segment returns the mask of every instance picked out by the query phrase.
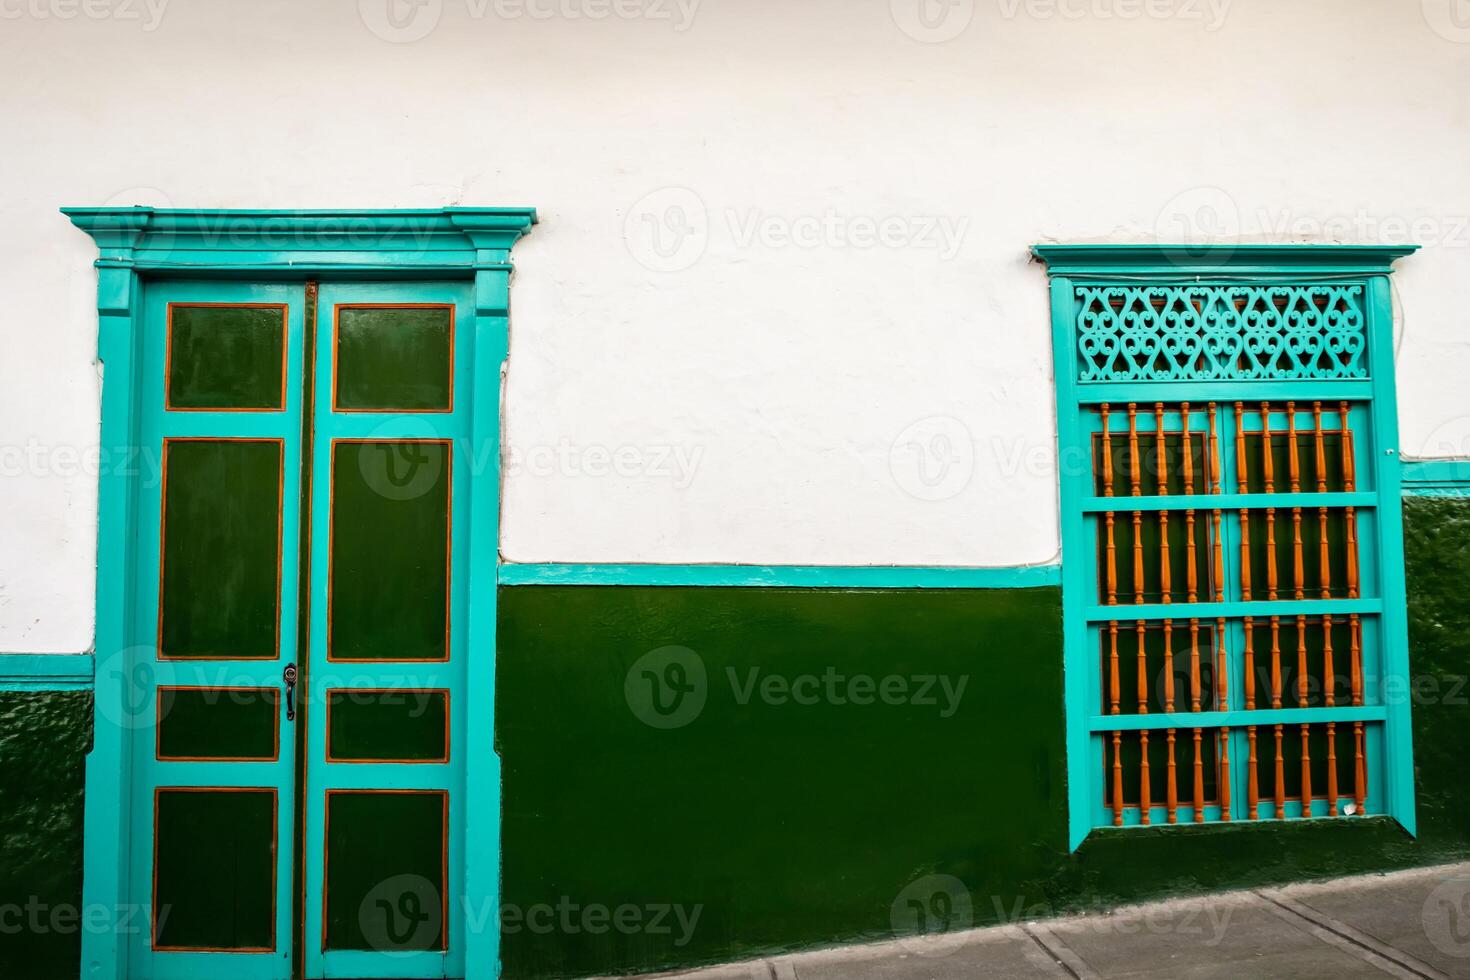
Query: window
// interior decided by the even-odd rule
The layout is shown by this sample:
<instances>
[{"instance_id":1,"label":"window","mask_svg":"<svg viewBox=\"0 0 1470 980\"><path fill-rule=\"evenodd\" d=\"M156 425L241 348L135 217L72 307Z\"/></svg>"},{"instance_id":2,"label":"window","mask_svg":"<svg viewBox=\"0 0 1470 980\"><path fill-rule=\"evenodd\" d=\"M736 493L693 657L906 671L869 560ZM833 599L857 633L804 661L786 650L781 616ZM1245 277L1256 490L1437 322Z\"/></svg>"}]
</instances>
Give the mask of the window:
<instances>
[{"instance_id":1,"label":"window","mask_svg":"<svg viewBox=\"0 0 1470 980\"><path fill-rule=\"evenodd\" d=\"M1388 263L1410 249L1241 246L1219 261L1202 262L1155 247L1038 246L1051 271L1059 423L1071 822L1073 846L1095 827L1390 815L1413 830L1413 802Z\"/></svg>"}]
</instances>

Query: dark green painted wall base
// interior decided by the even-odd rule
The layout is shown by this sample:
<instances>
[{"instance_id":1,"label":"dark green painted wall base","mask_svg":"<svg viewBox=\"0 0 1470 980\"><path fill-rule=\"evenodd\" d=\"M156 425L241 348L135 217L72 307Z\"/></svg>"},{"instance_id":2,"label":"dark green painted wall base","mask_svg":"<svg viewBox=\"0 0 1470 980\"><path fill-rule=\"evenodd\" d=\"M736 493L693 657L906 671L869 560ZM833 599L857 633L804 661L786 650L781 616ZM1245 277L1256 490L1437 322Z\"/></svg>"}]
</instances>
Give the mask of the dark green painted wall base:
<instances>
[{"instance_id":1,"label":"dark green painted wall base","mask_svg":"<svg viewBox=\"0 0 1470 980\"><path fill-rule=\"evenodd\" d=\"M92 698L88 692L0 692L0 976L33 980L74 979L79 974L83 812L83 760L91 730Z\"/></svg>"},{"instance_id":2,"label":"dark green painted wall base","mask_svg":"<svg viewBox=\"0 0 1470 980\"><path fill-rule=\"evenodd\" d=\"M504 770L504 900L514 915L561 903L616 911L620 906L671 907L663 934L639 927L593 934L575 913L549 933L525 925L506 929L503 957L508 977L568 976L709 961L878 933L887 928L890 903L909 880L936 870L955 874L979 888L1042 891L1065 847L1059 590L835 592L783 589L540 587L502 590L498 719ZM624 694L629 671L645 653L673 644L696 652L707 676L704 710L682 727L660 730L639 719ZM901 677L915 696L927 677L948 677L950 697L937 679L927 693L936 704L831 704L770 703L756 689L742 706L752 669L789 680L837 673L848 679ZM841 699L866 695L839 684ZM953 695L962 677L966 685L953 711Z\"/></svg>"},{"instance_id":3,"label":"dark green painted wall base","mask_svg":"<svg viewBox=\"0 0 1470 980\"><path fill-rule=\"evenodd\" d=\"M1470 781L1462 777L1470 730L1470 500L1416 498L1405 501L1420 833L1414 842L1388 821L1192 828L1097 833L1074 856L1065 853L1058 591L827 592L805 590L523 586L501 590L499 737L505 780L504 957L507 977L532 978L662 969L895 935L894 906L906 886L929 875L953 875L964 887L947 908L970 904L974 924L1181 893L1454 860L1470 856ZM0 693L0 977L76 977L79 935L67 912L80 904L82 762L91 711L86 693ZM703 707L691 687L696 654L705 676ZM31 928L27 904L41 908L42 929ZM917 925L912 909L895 924L900 933ZM793 703L815 692L821 704Z\"/></svg>"}]
</instances>

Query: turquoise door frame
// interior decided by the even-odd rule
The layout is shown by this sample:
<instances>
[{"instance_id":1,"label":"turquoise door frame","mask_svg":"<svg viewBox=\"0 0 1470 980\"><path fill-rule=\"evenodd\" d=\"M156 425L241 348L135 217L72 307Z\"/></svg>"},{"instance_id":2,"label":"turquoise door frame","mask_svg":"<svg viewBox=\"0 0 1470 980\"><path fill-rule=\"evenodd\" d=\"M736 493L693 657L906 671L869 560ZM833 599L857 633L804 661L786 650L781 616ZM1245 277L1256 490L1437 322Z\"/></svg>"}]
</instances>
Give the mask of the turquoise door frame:
<instances>
[{"instance_id":1,"label":"turquoise door frame","mask_svg":"<svg viewBox=\"0 0 1470 980\"><path fill-rule=\"evenodd\" d=\"M195 278L259 281L370 279L376 281L442 279L473 283L471 320L459 328L473 331L472 400L467 451L478 463L463 512L468 520L464 689L475 710L463 712L464 774L462 847L463 891L455 897L468 913L463 945L465 978L492 978L499 974L499 932L500 771L494 745L495 638L499 500L499 385L507 347L511 248L536 220L531 208L462 208L340 211L178 210L139 208L65 208L63 212L98 244L98 353L103 369L97 596L94 743L87 759L83 907L94 910L83 933L82 976L123 980L129 975L128 949L147 905L130 887L130 849L139 821L134 800L133 731L123 722L137 693L131 638L138 635L136 567L145 470L136 464L143 441L141 402L144 368L143 331L145 280Z\"/></svg>"}]
</instances>

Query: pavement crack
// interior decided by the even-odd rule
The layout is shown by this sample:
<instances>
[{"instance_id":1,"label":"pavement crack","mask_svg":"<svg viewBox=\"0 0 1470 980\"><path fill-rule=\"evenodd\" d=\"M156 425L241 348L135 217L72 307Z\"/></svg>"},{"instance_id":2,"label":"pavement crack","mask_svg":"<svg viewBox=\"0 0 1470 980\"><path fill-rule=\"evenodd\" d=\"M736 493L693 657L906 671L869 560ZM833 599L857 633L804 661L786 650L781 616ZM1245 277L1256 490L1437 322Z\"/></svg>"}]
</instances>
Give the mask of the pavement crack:
<instances>
[{"instance_id":1,"label":"pavement crack","mask_svg":"<svg viewBox=\"0 0 1470 980\"><path fill-rule=\"evenodd\" d=\"M1034 923L1020 923L1021 930L1035 942L1047 956L1075 980L1095 980L1099 976L1091 970L1078 954L1063 943L1055 934L1045 927Z\"/></svg>"},{"instance_id":2,"label":"pavement crack","mask_svg":"<svg viewBox=\"0 0 1470 980\"><path fill-rule=\"evenodd\" d=\"M1308 932L1391 974L1407 980L1451 980L1448 976L1430 965L1390 945L1377 940L1355 928L1282 894L1256 889L1251 893L1270 904L1278 916L1299 927L1304 923ZM1328 939L1324 933L1334 938L1336 942Z\"/></svg>"}]
</instances>

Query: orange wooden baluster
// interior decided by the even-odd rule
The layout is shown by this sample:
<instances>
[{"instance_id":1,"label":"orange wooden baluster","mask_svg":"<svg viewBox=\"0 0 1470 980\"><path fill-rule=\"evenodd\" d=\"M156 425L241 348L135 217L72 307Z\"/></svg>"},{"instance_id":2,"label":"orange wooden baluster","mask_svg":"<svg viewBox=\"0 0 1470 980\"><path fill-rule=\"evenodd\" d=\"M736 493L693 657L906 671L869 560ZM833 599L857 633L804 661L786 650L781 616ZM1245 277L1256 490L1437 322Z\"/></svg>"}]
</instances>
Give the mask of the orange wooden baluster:
<instances>
[{"instance_id":1,"label":"orange wooden baluster","mask_svg":"<svg viewBox=\"0 0 1470 980\"><path fill-rule=\"evenodd\" d=\"M1311 817L1312 799L1309 742L1309 725L1303 723L1300 727L1301 751L1300 767L1301 771L1301 789L1302 817ZM1307 621L1305 617L1297 616L1298 647L1298 707L1306 707L1309 696L1309 690L1306 635Z\"/></svg>"},{"instance_id":2,"label":"orange wooden baluster","mask_svg":"<svg viewBox=\"0 0 1470 980\"><path fill-rule=\"evenodd\" d=\"M1250 599L1252 576L1252 567L1250 549L1250 531L1249 512L1247 508L1241 506L1239 514L1241 536L1240 561L1240 574L1243 596L1246 601ZM1249 485L1248 478L1246 444L1243 419L1244 413L1243 403L1235 402L1236 443L1237 492L1242 495L1247 494Z\"/></svg>"},{"instance_id":3,"label":"orange wooden baluster","mask_svg":"<svg viewBox=\"0 0 1470 980\"><path fill-rule=\"evenodd\" d=\"M1339 409L1341 418L1343 467L1344 473L1344 488L1347 493L1355 492L1355 466L1352 447L1353 439L1348 427L1348 402L1342 402ZM1358 559L1355 514L1355 507L1349 505L1346 509L1347 524L1348 566L1350 579L1356 576L1358 567Z\"/></svg>"},{"instance_id":4,"label":"orange wooden baluster","mask_svg":"<svg viewBox=\"0 0 1470 980\"><path fill-rule=\"evenodd\" d=\"M1146 825L1151 824L1151 788L1150 763L1148 755L1148 735L1147 730L1140 730L1141 761L1140 776L1140 823Z\"/></svg>"},{"instance_id":5,"label":"orange wooden baluster","mask_svg":"<svg viewBox=\"0 0 1470 980\"><path fill-rule=\"evenodd\" d=\"M1293 591L1295 600L1305 599L1305 591L1301 507L1294 505L1292 511ZM1289 452L1289 485L1291 494L1300 493L1300 465L1295 403L1290 400L1287 405ZM1308 672L1306 638L1306 617L1298 615L1296 621L1298 640L1298 707L1306 707L1308 698ZM1311 816L1311 801L1309 743L1309 725L1300 725L1302 817Z\"/></svg>"},{"instance_id":6,"label":"orange wooden baluster","mask_svg":"<svg viewBox=\"0 0 1470 980\"><path fill-rule=\"evenodd\" d=\"M1121 733L1114 731L1113 736L1113 820L1114 826L1122 826L1124 821L1123 814L1123 776L1121 762Z\"/></svg>"},{"instance_id":7,"label":"orange wooden baluster","mask_svg":"<svg viewBox=\"0 0 1470 980\"><path fill-rule=\"evenodd\" d=\"M1128 403L1130 471L1130 487L1132 496L1141 497L1141 456L1137 428L1137 403ZM1141 536L1142 512L1136 509L1133 513L1133 560L1135 604L1144 604L1144 560ZM1141 761L1140 822L1146 825L1151 823L1151 802L1150 767L1147 730L1140 730ZM1145 634L1145 620L1139 619L1136 623L1138 677L1137 690L1140 714L1148 714L1148 691Z\"/></svg>"},{"instance_id":8,"label":"orange wooden baluster","mask_svg":"<svg viewBox=\"0 0 1470 980\"><path fill-rule=\"evenodd\" d=\"M1189 625L1189 711L1200 711L1201 694L1200 689L1200 620L1190 620ZM1214 455L1216 451L1214 423L1214 402L1210 402L1210 430L1205 434L1204 477L1206 485L1213 485L1217 495L1221 490L1214 471ZM1217 588L1216 600L1220 599L1219 590L1222 585L1219 566L1220 534L1220 511L1214 511L1214 524L1210 534L1210 556ZM1195 738L1201 735L1196 731Z\"/></svg>"},{"instance_id":9,"label":"orange wooden baluster","mask_svg":"<svg viewBox=\"0 0 1470 980\"><path fill-rule=\"evenodd\" d=\"M1321 598L1331 599L1331 575L1329 541L1329 524L1327 507L1323 506L1318 508L1320 584ZM1317 493L1327 493L1325 438L1323 427L1321 402L1313 402L1315 441L1315 463L1317 471Z\"/></svg>"},{"instance_id":10,"label":"orange wooden baluster","mask_svg":"<svg viewBox=\"0 0 1470 980\"><path fill-rule=\"evenodd\" d=\"M1302 808L1301 817L1306 818L1312 816L1312 792L1309 750L1309 734L1310 726L1305 724L1301 726L1302 755L1301 764L1301 798Z\"/></svg>"},{"instance_id":11,"label":"orange wooden baluster","mask_svg":"<svg viewBox=\"0 0 1470 980\"><path fill-rule=\"evenodd\" d=\"M1165 432L1164 403L1157 402L1154 409L1157 492L1161 496L1168 496L1167 442ZM1169 515L1167 510L1160 510L1157 515L1160 535L1160 576L1162 603L1172 603L1172 576L1168 530ZM1167 776L1166 811L1168 823L1177 823L1177 793L1175 747L1176 729L1169 727L1166 731L1167 747ZM1165 712L1174 711L1173 643L1173 619L1165 618L1163 624L1165 671Z\"/></svg>"},{"instance_id":12,"label":"orange wooden baluster","mask_svg":"<svg viewBox=\"0 0 1470 980\"><path fill-rule=\"evenodd\" d=\"M1362 662L1361 621L1357 612L1349 615L1352 700L1354 707L1364 704ZM1358 815L1366 814L1366 764L1364 723L1354 722L1355 784L1354 788L1355 808ZM1350 506L1345 509L1348 552L1347 577L1347 595L1350 600L1360 597L1355 511L1355 507ZM1339 402L1344 490L1350 493L1356 490L1355 469L1349 420L1348 402Z\"/></svg>"},{"instance_id":13,"label":"orange wooden baluster","mask_svg":"<svg viewBox=\"0 0 1470 980\"><path fill-rule=\"evenodd\" d=\"M1252 725L1247 727L1248 745L1248 819L1256 819L1258 815L1259 798L1258 777L1258 750L1257 741L1258 735L1256 726Z\"/></svg>"},{"instance_id":14,"label":"orange wooden baluster","mask_svg":"<svg viewBox=\"0 0 1470 980\"><path fill-rule=\"evenodd\" d=\"M1269 495L1275 493L1274 470L1274 456L1269 421L1269 403L1261 402L1264 492ZM1275 534L1275 507L1269 505L1266 509L1267 517L1267 563L1268 599L1275 602L1278 597L1277 560Z\"/></svg>"},{"instance_id":15,"label":"orange wooden baluster","mask_svg":"<svg viewBox=\"0 0 1470 980\"><path fill-rule=\"evenodd\" d=\"M1186 509L1187 602L1193 603L1197 601L1197 560L1195 536L1196 512L1193 507ZM1181 412L1183 435L1183 470L1184 492L1186 496L1193 496L1195 492L1192 453L1192 437L1190 431L1190 411L1189 402L1181 404Z\"/></svg>"},{"instance_id":16,"label":"orange wooden baluster","mask_svg":"<svg viewBox=\"0 0 1470 980\"><path fill-rule=\"evenodd\" d=\"M1225 648L1225 624L1222 618L1218 622L1214 637L1214 675L1216 683L1216 710L1228 711L1228 659ZM1218 743L1219 772L1218 789L1221 808L1221 820L1227 822L1231 820L1230 780L1229 726L1220 728Z\"/></svg>"},{"instance_id":17,"label":"orange wooden baluster","mask_svg":"<svg viewBox=\"0 0 1470 980\"><path fill-rule=\"evenodd\" d=\"M1276 601L1279 597L1279 586L1274 505L1266 508L1267 522L1267 588L1269 601ZM1275 494L1274 451L1270 422L1270 406L1268 402L1261 402L1264 489L1266 494ZM1285 799L1283 742L1285 729L1279 724L1274 726L1275 746L1275 814L1278 819L1284 818ZM1281 658L1279 642L1280 617L1272 614L1270 621L1272 636L1272 708L1280 708L1282 691Z\"/></svg>"},{"instance_id":18,"label":"orange wooden baluster","mask_svg":"<svg viewBox=\"0 0 1470 980\"><path fill-rule=\"evenodd\" d=\"M1210 402L1208 406L1209 429L1207 435L1207 452L1206 465L1209 469L1209 478L1211 482L1211 493L1219 497L1221 493L1218 453L1218 437L1216 403ZM1217 507L1213 512L1213 538L1210 545L1213 559L1213 571L1216 587L1216 601L1224 602L1223 538L1221 533L1222 511Z\"/></svg>"},{"instance_id":19,"label":"orange wooden baluster","mask_svg":"<svg viewBox=\"0 0 1470 980\"><path fill-rule=\"evenodd\" d=\"M1279 709L1282 705L1282 680L1280 640L1280 619L1276 616L1271 616L1271 651L1272 709ZM1283 727L1280 723L1274 726L1275 746L1275 814L1278 819L1284 818L1285 793L1284 785Z\"/></svg>"},{"instance_id":20,"label":"orange wooden baluster","mask_svg":"<svg viewBox=\"0 0 1470 980\"><path fill-rule=\"evenodd\" d=\"M1201 728L1194 728L1193 733L1194 759L1193 766L1193 804L1194 814L1193 818L1196 823L1204 822L1204 794L1202 750L1202 732Z\"/></svg>"},{"instance_id":21,"label":"orange wooden baluster","mask_svg":"<svg viewBox=\"0 0 1470 980\"><path fill-rule=\"evenodd\" d=\"M1195 540L1196 520L1194 508L1189 508L1186 513L1187 551L1187 600L1191 605L1198 602L1197 550ZM1186 495L1193 496L1195 491L1189 402L1184 402L1181 407L1184 452L1183 467L1184 491ZM1191 662L1197 662L1199 655L1199 619L1191 616L1190 623ZM1193 710L1199 710L1197 699Z\"/></svg>"},{"instance_id":22,"label":"orange wooden baluster","mask_svg":"<svg viewBox=\"0 0 1470 980\"><path fill-rule=\"evenodd\" d=\"M1106 573L1107 605L1117 606L1117 577L1115 531L1115 512L1108 510L1105 514L1106 536ZM1109 639L1110 691L1111 714L1120 714L1121 689L1118 644L1119 623L1116 619L1108 622ZM1112 775L1112 799L1113 821L1115 826L1123 826L1123 778L1121 762L1121 733L1114 731L1112 739L1113 756ZM1102 403L1101 410L1104 483L1103 496L1114 497L1114 473L1110 427L1110 404Z\"/></svg>"},{"instance_id":23,"label":"orange wooden baluster","mask_svg":"<svg viewBox=\"0 0 1470 980\"><path fill-rule=\"evenodd\" d=\"M1320 598L1331 599L1331 576L1328 509L1323 505L1318 514L1319 538ZM1335 705L1335 665L1333 661L1332 635L1333 623L1331 614L1324 614L1322 624L1324 641L1323 656L1324 705L1330 708ZM1322 402L1313 401L1315 461L1318 493L1326 493L1328 489L1326 469L1326 445L1323 424ZM1328 816L1338 816L1338 784L1336 768L1335 723L1329 722L1326 727L1328 764L1327 783Z\"/></svg>"},{"instance_id":24,"label":"orange wooden baluster","mask_svg":"<svg viewBox=\"0 0 1470 980\"><path fill-rule=\"evenodd\" d=\"M1131 496L1137 497L1141 495L1140 475L1141 459L1137 429L1136 403L1130 403L1128 407L1130 475ZM1135 602L1142 602L1144 576L1142 543L1141 538L1142 512L1138 510L1133 510L1133 561Z\"/></svg>"},{"instance_id":25,"label":"orange wooden baluster","mask_svg":"<svg viewBox=\"0 0 1470 980\"><path fill-rule=\"evenodd\" d=\"M1235 405L1235 443L1237 478L1237 492L1245 496L1249 488L1243 402L1237 401ZM1249 510L1243 506L1239 511L1241 542L1240 576L1242 601L1252 601L1252 589ZM1245 706L1248 711L1255 709L1254 621L1250 615L1244 618L1244 666ZM1256 819L1259 799L1257 743L1257 727L1250 724L1247 728L1248 750L1248 780L1247 793L1248 819Z\"/></svg>"},{"instance_id":26,"label":"orange wooden baluster","mask_svg":"<svg viewBox=\"0 0 1470 980\"><path fill-rule=\"evenodd\" d=\"M1248 753L1247 761L1248 777L1247 796L1248 812L1248 819L1256 819L1259 799L1257 729L1255 725L1247 725ZM1247 711L1255 710L1255 692L1256 684L1254 654L1254 623L1248 618L1245 622L1244 644L1244 665L1245 707Z\"/></svg>"},{"instance_id":27,"label":"orange wooden baluster","mask_svg":"<svg viewBox=\"0 0 1470 980\"><path fill-rule=\"evenodd\" d=\"M1293 522L1292 534L1294 598L1300 600L1305 597L1304 582L1303 544L1301 526L1301 506L1292 506ZM1289 493L1296 494L1300 492L1300 468L1297 438L1295 402L1287 402L1289 450Z\"/></svg>"},{"instance_id":28,"label":"orange wooden baluster","mask_svg":"<svg viewBox=\"0 0 1470 980\"><path fill-rule=\"evenodd\" d=\"M1275 747L1275 812L1277 819L1284 819L1285 811L1284 762L1283 748L1284 728L1279 724L1274 727Z\"/></svg>"},{"instance_id":29,"label":"orange wooden baluster","mask_svg":"<svg viewBox=\"0 0 1470 980\"><path fill-rule=\"evenodd\" d=\"M1117 582L1115 528L1115 512L1108 510L1105 514L1106 536L1106 601L1109 606L1117 606ZM1110 430L1110 407L1108 403L1102 403L1101 410L1104 481L1103 496L1113 497L1114 474ZM1110 688L1112 713L1119 714L1120 689L1117 638L1119 621L1113 620L1109 622L1111 679Z\"/></svg>"},{"instance_id":30,"label":"orange wooden baluster","mask_svg":"<svg viewBox=\"0 0 1470 980\"><path fill-rule=\"evenodd\" d=\"M1205 477L1213 494L1217 496L1221 494L1217 404L1211 401L1208 405L1208 428L1206 436ZM1221 617L1217 619L1212 646L1216 695L1215 709L1222 711L1228 708L1224 646L1225 620ZM1217 603L1224 603L1223 540L1221 529L1222 511L1217 507L1212 513L1212 531L1209 542ZM1229 774L1229 727L1220 729L1219 749L1220 769L1219 789L1222 821L1230 821ZM1203 767L1201 753L1201 730L1195 728L1195 820L1200 823L1204 820ZM1196 693L1196 711L1200 696Z\"/></svg>"},{"instance_id":31,"label":"orange wooden baluster","mask_svg":"<svg viewBox=\"0 0 1470 980\"><path fill-rule=\"evenodd\" d=\"M1335 723L1329 722L1327 726L1327 776L1328 816L1339 816L1338 797L1339 788L1338 784L1336 750L1335 743Z\"/></svg>"},{"instance_id":32,"label":"orange wooden baluster","mask_svg":"<svg viewBox=\"0 0 1470 980\"><path fill-rule=\"evenodd\" d=\"M1323 618L1324 644L1324 693L1325 705L1330 708L1335 706L1335 666L1333 662L1332 632L1333 622L1330 613ZM1328 722L1327 727L1327 745L1328 761L1327 784L1328 814L1332 816L1338 816L1338 782L1336 766L1335 723Z\"/></svg>"},{"instance_id":33,"label":"orange wooden baluster","mask_svg":"<svg viewBox=\"0 0 1470 980\"><path fill-rule=\"evenodd\" d=\"M1160 569L1162 601L1168 604L1172 599L1172 581L1168 530L1169 512L1165 509L1160 509L1157 515L1160 533ZM1164 428L1164 404L1160 402L1155 404L1155 444L1157 460L1157 489L1160 496L1168 496L1168 470L1166 454L1167 450Z\"/></svg>"},{"instance_id":34,"label":"orange wooden baluster","mask_svg":"<svg viewBox=\"0 0 1470 980\"><path fill-rule=\"evenodd\" d=\"M1105 513L1106 539L1106 578L1110 605L1116 605L1117 577L1115 532L1115 512L1110 510ZM1104 480L1104 497L1114 497L1114 474L1110 430L1110 406L1105 402L1101 407Z\"/></svg>"}]
</instances>

